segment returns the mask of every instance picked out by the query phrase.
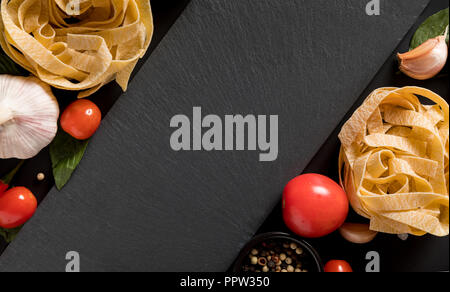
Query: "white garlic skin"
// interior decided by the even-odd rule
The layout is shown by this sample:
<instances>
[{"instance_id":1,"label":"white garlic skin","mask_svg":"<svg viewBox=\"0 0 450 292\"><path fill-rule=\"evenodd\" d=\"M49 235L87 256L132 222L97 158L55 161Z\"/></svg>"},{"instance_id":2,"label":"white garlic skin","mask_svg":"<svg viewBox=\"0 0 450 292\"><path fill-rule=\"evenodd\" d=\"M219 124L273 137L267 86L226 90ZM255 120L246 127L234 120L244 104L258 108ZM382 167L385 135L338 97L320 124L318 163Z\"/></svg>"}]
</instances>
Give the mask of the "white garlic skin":
<instances>
[{"instance_id":1,"label":"white garlic skin","mask_svg":"<svg viewBox=\"0 0 450 292\"><path fill-rule=\"evenodd\" d=\"M398 58L400 62L400 70L405 74L412 78L419 80L424 80L429 79L437 75L445 66L448 56L448 49L445 36L440 36L429 40L412 51L402 54L398 54Z\"/></svg>"},{"instance_id":2,"label":"white garlic skin","mask_svg":"<svg viewBox=\"0 0 450 292\"><path fill-rule=\"evenodd\" d=\"M19 159L28 159L34 157L44 148L49 145L56 135L58 128L59 106L57 101L52 92L50 87L35 77L22 77L6 75L0 75L0 159L18 158Z\"/></svg>"}]
</instances>

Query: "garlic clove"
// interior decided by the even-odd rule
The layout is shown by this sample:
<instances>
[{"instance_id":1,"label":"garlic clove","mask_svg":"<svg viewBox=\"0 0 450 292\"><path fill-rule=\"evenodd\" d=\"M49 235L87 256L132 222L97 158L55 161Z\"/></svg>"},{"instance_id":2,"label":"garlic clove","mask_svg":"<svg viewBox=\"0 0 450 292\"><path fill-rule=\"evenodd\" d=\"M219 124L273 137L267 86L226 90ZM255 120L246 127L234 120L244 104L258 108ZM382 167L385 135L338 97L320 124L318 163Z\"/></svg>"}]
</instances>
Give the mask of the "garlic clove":
<instances>
[{"instance_id":1,"label":"garlic clove","mask_svg":"<svg viewBox=\"0 0 450 292\"><path fill-rule=\"evenodd\" d=\"M7 159L11 158L26 159L31 158L38 154L42 149L49 145L54 138L56 134L58 127L59 108L58 103L52 92L50 87L34 77L20 77L0 74L0 159Z\"/></svg>"},{"instance_id":2,"label":"garlic clove","mask_svg":"<svg viewBox=\"0 0 450 292\"><path fill-rule=\"evenodd\" d=\"M345 223L339 230L340 233L343 238L350 242L358 244L363 244L371 242L376 236L379 233L374 231L370 230L369 225L367 224Z\"/></svg>"},{"instance_id":3,"label":"garlic clove","mask_svg":"<svg viewBox=\"0 0 450 292\"><path fill-rule=\"evenodd\" d=\"M429 79L437 75L445 66L448 56L448 49L445 36L441 36L434 38L427 41L412 51L402 54L398 54L398 58L400 63L400 71L412 78L419 80L424 80Z\"/></svg>"}]
</instances>

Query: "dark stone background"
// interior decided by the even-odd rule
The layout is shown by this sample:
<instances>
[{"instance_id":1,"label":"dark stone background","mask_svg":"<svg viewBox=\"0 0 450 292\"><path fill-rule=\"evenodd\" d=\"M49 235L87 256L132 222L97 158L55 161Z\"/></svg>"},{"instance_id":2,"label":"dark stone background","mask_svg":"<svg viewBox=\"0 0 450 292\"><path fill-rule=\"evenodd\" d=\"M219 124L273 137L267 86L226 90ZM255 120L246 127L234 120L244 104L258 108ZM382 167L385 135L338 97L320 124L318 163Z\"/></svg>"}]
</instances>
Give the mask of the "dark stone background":
<instances>
[{"instance_id":1,"label":"dark stone background","mask_svg":"<svg viewBox=\"0 0 450 292\"><path fill-rule=\"evenodd\" d=\"M65 254L72 249L81 253L82 271L224 271L230 266L241 248L255 233L280 199L280 193L285 183L304 169L360 95L429 2L425 0L382 0L382 16L370 17L365 14L366 1L354 0L281 1L269 0L193 0L132 81L129 91L122 96L108 114L74 177L61 193L53 189L42 203L34 217L0 258L0 271L63 271L65 267ZM169 144L169 120L176 114L191 114L193 106L202 106L204 114L278 114L280 118L280 155L275 163L260 163L256 152L173 152Z\"/></svg>"}]
</instances>

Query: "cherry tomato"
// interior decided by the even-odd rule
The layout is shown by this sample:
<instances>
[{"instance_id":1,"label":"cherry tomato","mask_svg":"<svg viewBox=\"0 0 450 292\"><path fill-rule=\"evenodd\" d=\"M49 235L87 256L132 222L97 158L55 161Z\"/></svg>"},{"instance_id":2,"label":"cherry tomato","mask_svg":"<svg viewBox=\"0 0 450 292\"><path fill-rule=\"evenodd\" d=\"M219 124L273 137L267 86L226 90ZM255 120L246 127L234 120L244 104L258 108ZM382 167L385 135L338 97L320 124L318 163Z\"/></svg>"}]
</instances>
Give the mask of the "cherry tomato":
<instances>
[{"instance_id":1,"label":"cherry tomato","mask_svg":"<svg viewBox=\"0 0 450 292\"><path fill-rule=\"evenodd\" d=\"M37 201L34 195L27 188L21 187L17 187L11 189L0 196L0 227L7 229L15 228L20 226L27 222L34 214L36 210L37 206Z\"/></svg>"},{"instance_id":2,"label":"cherry tomato","mask_svg":"<svg viewBox=\"0 0 450 292\"><path fill-rule=\"evenodd\" d=\"M345 261L341 260L331 260L325 265L324 270L325 272L330 273L335 273L339 272L340 273L344 272L349 273L353 272L353 271L349 263Z\"/></svg>"},{"instance_id":3,"label":"cherry tomato","mask_svg":"<svg viewBox=\"0 0 450 292\"><path fill-rule=\"evenodd\" d=\"M100 125L102 116L99 108L92 102L88 100L82 99L76 101L68 106L61 116L60 121L61 126L63 130L75 138L79 140L85 140L89 138L96 132Z\"/></svg>"},{"instance_id":4,"label":"cherry tomato","mask_svg":"<svg viewBox=\"0 0 450 292\"><path fill-rule=\"evenodd\" d=\"M344 222L348 214L349 208L349 203L345 192L336 182L322 175L316 174L307 174L296 177L288 183L283 192L283 218L288 228L298 235L307 238L318 238L330 234L339 228Z\"/></svg>"},{"instance_id":5,"label":"cherry tomato","mask_svg":"<svg viewBox=\"0 0 450 292\"><path fill-rule=\"evenodd\" d=\"M0 179L0 196L9 188L8 184L3 183Z\"/></svg>"}]
</instances>

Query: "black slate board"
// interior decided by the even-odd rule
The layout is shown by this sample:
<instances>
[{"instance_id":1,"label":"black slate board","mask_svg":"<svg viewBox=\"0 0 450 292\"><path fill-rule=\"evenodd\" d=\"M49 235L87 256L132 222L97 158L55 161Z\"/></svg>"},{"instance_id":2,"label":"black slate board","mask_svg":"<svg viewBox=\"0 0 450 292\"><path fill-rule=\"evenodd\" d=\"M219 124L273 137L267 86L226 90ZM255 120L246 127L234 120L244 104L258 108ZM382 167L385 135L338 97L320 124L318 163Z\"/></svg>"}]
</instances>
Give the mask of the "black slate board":
<instances>
[{"instance_id":1,"label":"black slate board","mask_svg":"<svg viewBox=\"0 0 450 292\"><path fill-rule=\"evenodd\" d=\"M65 267L65 253L70 250L80 251L83 271L223 271L232 263L240 248L255 232L278 200L280 191L287 180L302 171L416 19L429 1L384 1L382 16L372 18L365 15L365 2L360 0L320 1L246 1L193 0L131 83L129 92L123 95L109 113L72 181L62 192L52 190L16 240L0 258L0 271L62 271ZM280 155L275 163L259 163L255 152L210 152L176 153L169 148L169 120L175 114L189 114L194 106L202 106L205 113L223 114L280 114Z\"/></svg>"},{"instance_id":2,"label":"black slate board","mask_svg":"<svg viewBox=\"0 0 450 292\"><path fill-rule=\"evenodd\" d=\"M402 241L396 236L383 234L379 234L375 240L369 244L359 245L346 242L337 232L323 238L308 240L319 252L324 262L334 259L343 259L351 263L353 269L358 272L364 272L368 261L364 258L369 251L376 251L381 255L381 272L436 272L449 270L449 237L440 238L428 235L423 237L408 236L407 241ZM420 81L414 80L398 72L397 52L404 52L408 51L411 38L421 23L427 18L437 12L449 6L447 1L433 0L427 7L409 32L364 91L359 98L314 157L305 169L303 173L320 173L339 181L338 166L338 158L340 146L338 135L344 123L362 103L373 90L382 87L388 87L419 86L432 90L440 95L448 101L450 93L449 82L449 69L448 63L438 76L426 81ZM280 202L257 233L276 231L289 232L282 219L281 204ZM368 221L351 211L347 222L367 223Z\"/></svg>"}]
</instances>

